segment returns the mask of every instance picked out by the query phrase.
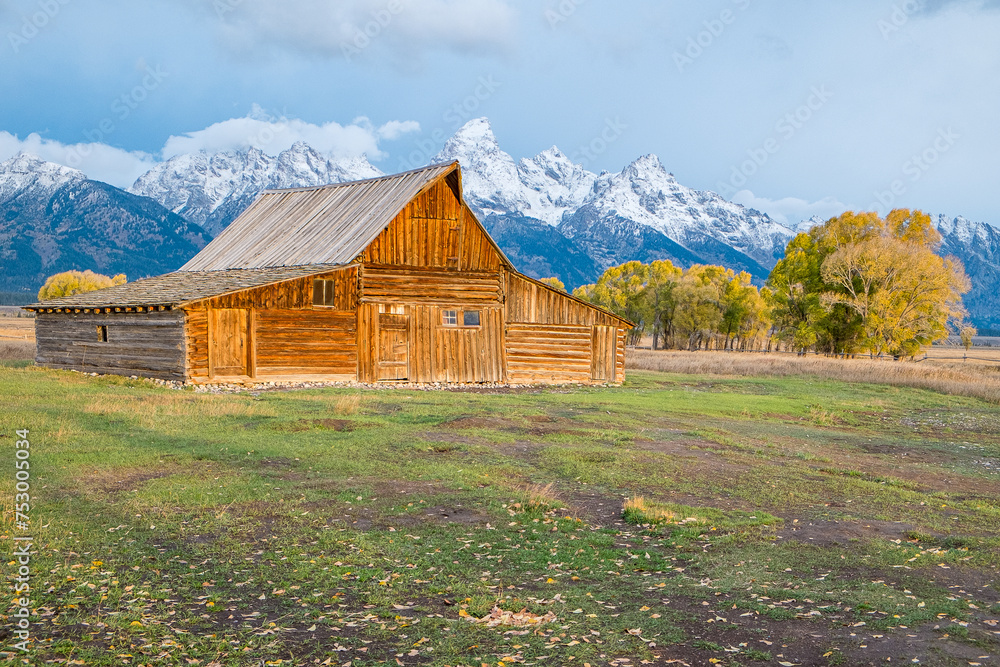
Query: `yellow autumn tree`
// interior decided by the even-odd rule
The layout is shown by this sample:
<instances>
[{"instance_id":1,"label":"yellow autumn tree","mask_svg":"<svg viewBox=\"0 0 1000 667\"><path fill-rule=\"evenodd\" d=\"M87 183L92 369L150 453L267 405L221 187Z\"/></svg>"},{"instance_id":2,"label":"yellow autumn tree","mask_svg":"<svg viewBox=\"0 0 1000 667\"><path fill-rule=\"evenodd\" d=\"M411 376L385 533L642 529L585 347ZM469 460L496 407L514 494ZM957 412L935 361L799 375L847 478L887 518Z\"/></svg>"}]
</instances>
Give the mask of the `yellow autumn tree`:
<instances>
[{"instance_id":1,"label":"yellow autumn tree","mask_svg":"<svg viewBox=\"0 0 1000 667\"><path fill-rule=\"evenodd\" d=\"M629 344L636 344L647 327L650 315L646 295L646 289L649 276L649 267L637 261L631 261L619 266L609 268L599 278L595 284L582 286L573 291L573 295L593 303L633 322L637 325L629 334Z\"/></svg>"},{"instance_id":2,"label":"yellow autumn tree","mask_svg":"<svg viewBox=\"0 0 1000 667\"><path fill-rule=\"evenodd\" d=\"M123 273L112 277L96 273L90 270L81 271L71 270L50 276L39 290L38 297L39 301L43 301L88 292L124 284L128 281Z\"/></svg>"},{"instance_id":3,"label":"yellow autumn tree","mask_svg":"<svg viewBox=\"0 0 1000 667\"><path fill-rule=\"evenodd\" d=\"M960 296L970 289L970 282L958 260L941 257L935 253L941 239L927 215L918 211L894 210L882 220L875 214L847 214L827 223L825 239L832 251L822 262L821 272L823 281L829 289L822 294L825 304L843 304L861 318L865 347L876 355L887 353L902 356L912 356L925 346L947 337L949 320L960 318L964 313Z\"/></svg>"},{"instance_id":4,"label":"yellow autumn tree","mask_svg":"<svg viewBox=\"0 0 1000 667\"><path fill-rule=\"evenodd\" d=\"M565 285L561 280L556 277L549 277L545 278L539 279L539 283L540 282L561 291L565 292L567 291Z\"/></svg>"}]
</instances>

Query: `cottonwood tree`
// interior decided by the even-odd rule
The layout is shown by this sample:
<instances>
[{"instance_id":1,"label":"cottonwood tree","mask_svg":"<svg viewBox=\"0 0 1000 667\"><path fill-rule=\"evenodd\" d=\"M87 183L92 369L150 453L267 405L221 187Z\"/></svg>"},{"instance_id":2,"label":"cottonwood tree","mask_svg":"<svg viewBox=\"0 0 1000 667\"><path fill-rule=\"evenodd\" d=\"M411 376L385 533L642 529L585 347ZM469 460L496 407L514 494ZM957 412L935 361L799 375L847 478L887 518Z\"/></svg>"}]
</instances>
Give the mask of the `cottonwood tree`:
<instances>
[{"instance_id":1,"label":"cottonwood tree","mask_svg":"<svg viewBox=\"0 0 1000 667\"><path fill-rule=\"evenodd\" d=\"M782 334L804 349L811 343L837 353L867 350L873 354L914 355L926 345L946 337L948 320L962 316L961 295L969 290L969 282L958 260L939 257L935 252L941 240L928 215L899 208L881 219L876 213L846 213L794 238L788 248L785 259L778 263L768 280L776 319Z\"/></svg>"},{"instance_id":2,"label":"cottonwood tree","mask_svg":"<svg viewBox=\"0 0 1000 667\"><path fill-rule=\"evenodd\" d=\"M650 315L646 295L646 289L649 272L648 266L635 260L616 267L611 267L604 272L595 284L583 286L574 290L573 295L605 308L618 315L633 322L636 326L628 334L629 344L636 345L647 328Z\"/></svg>"},{"instance_id":3,"label":"cottonwood tree","mask_svg":"<svg viewBox=\"0 0 1000 667\"><path fill-rule=\"evenodd\" d=\"M37 298L41 301L93 291L119 285L125 284L127 280L125 274L119 274L112 277L96 273L90 270L81 271L71 270L49 276L39 291Z\"/></svg>"}]
</instances>

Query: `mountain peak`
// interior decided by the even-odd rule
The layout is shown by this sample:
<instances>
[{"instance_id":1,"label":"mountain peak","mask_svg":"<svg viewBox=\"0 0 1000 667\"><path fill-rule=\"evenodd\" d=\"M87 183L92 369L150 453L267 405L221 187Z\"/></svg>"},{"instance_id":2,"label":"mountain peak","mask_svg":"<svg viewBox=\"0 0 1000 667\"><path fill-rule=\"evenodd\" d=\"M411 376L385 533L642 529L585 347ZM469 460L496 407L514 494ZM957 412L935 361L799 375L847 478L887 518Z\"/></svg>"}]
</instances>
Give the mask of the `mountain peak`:
<instances>
[{"instance_id":1,"label":"mountain peak","mask_svg":"<svg viewBox=\"0 0 1000 667\"><path fill-rule=\"evenodd\" d=\"M492 128L490 121L485 117L480 117L469 121L456 132L452 139L460 139L468 141L498 143Z\"/></svg>"},{"instance_id":2,"label":"mountain peak","mask_svg":"<svg viewBox=\"0 0 1000 667\"><path fill-rule=\"evenodd\" d=\"M656 175L662 177L666 177L673 182L674 176L668 172L658 156L654 154L647 154L636 159L626 168L626 172L645 177Z\"/></svg>"},{"instance_id":3,"label":"mountain peak","mask_svg":"<svg viewBox=\"0 0 1000 667\"><path fill-rule=\"evenodd\" d=\"M58 182L74 180L86 180L84 172L47 161L36 155L22 151L6 161L0 163L0 174L35 175L54 182Z\"/></svg>"}]
</instances>

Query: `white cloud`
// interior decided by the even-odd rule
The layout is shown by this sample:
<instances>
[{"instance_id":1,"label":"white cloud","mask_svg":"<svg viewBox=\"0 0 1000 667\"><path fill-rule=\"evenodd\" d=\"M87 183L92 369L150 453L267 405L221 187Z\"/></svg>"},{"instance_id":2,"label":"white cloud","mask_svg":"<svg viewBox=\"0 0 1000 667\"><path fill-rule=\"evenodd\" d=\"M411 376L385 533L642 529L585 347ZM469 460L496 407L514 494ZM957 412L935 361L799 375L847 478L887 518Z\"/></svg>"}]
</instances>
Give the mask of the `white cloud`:
<instances>
[{"instance_id":1,"label":"white cloud","mask_svg":"<svg viewBox=\"0 0 1000 667\"><path fill-rule=\"evenodd\" d=\"M223 0L215 3L224 41L238 52L256 52L265 43L296 51L352 59L365 53L369 47L385 48L398 58L410 59L432 50L445 50L468 54L491 54L507 50L512 40L516 14L509 0L336 0Z\"/></svg>"},{"instance_id":2,"label":"white cloud","mask_svg":"<svg viewBox=\"0 0 1000 667\"><path fill-rule=\"evenodd\" d=\"M397 139L403 135L408 133L420 131L420 125L415 121L391 121L378 128L379 137L386 140L393 140Z\"/></svg>"},{"instance_id":3,"label":"white cloud","mask_svg":"<svg viewBox=\"0 0 1000 667\"><path fill-rule=\"evenodd\" d=\"M826 218L838 216L851 208L832 197L827 197L814 203L802 199L790 197L774 200L762 197L757 197L752 191L742 190L733 195L731 200L746 207L755 209L767 214L777 222L794 229L804 220L817 216Z\"/></svg>"},{"instance_id":4,"label":"white cloud","mask_svg":"<svg viewBox=\"0 0 1000 667\"><path fill-rule=\"evenodd\" d=\"M22 151L36 155L45 160L80 170L92 179L109 183L118 187L127 187L156 164L155 158L147 153L135 151L131 152L101 143L87 143L67 144L54 140L44 138L34 132L23 139L6 131L0 131L0 161L5 160Z\"/></svg>"},{"instance_id":5,"label":"white cloud","mask_svg":"<svg viewBox=\"0 0 1000 667\"><path fill-rule=\"evenodd\" d=\"M176 155L204 151L212 153L230 150L244 150L252 146L274 156L299 141L303 141L319 152L338 158L356 157L365 154L371 159L384 158L384 153L378 147L381 140L394 140L407 133L419 131L420 127L416 121L391 121L376 128L367 117L359 117L347 125L330 122L319 125L296 119L280 118L267 115L256 105L247 117L231 119L214 124L204 129L168 138L162 151L163 158L168 159Z\"/></svg>"}]
</instances>

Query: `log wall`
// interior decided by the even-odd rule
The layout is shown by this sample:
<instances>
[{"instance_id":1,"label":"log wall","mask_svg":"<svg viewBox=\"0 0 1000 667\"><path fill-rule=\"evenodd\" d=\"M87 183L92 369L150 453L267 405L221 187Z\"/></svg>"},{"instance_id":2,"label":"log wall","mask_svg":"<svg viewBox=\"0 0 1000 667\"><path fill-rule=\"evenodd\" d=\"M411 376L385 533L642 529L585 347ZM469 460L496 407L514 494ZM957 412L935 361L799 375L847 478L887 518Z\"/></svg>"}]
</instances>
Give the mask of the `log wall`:
<instances>
[{"instance_id":1,"label":"log wall","mask_svg":"<svg viewBox=\"0 0 1000 667\"><path fill-rule=\"evenodd\" d=\"M171 380L185 380L185 354L184 313L180 311L160 311L162 312L101 314L85 313L38 313L36 317L36 363L52 368L69 369L106 374L132 375ZM107 342L100 341L98 329L102 326L107 327Z\"/></svg>"},{"instance_id":2,"label":"log wall","mask_svg":"<svg viewBox=\"0 0 1000 667\"><path fill-rule=\"evenodd\" d=\"M362 268L360 295L361 302L370 302L410 304L436 304L453 306L500 304L502 299L501 275L500 271L464 271L460 273L438 269L423 269L382 265L366 265Z\"/></svg>"},{"instance_id":3,"label":"log wall","mask_svg":"<svg viewBox=\"0 0 1000 667\"><path fill-rule=\"evenodd\" d=\"M357 319L358 267L349 267L334 272L268 285L192 303L186 306L186 365L189 378L198 383L232 375L216 373L210 364L209 340L223 332L212 332L210 311L243 310L248 321L246 346L248 359L245 377L264 380L295 379L355 380L357 376L358 353L357 340ZM313 306L313 283L318 279L334 281L333 306Z\"/></svg>"},{"instance_id":4,"label":"log wall","mask_svg":"<svg viewBox=\"0 0 1000 667\"><path fill-rule=\"evenodd\" d=\"M506 351L509 381L517 383L624 382L625 331L620 320L556 290L539 284L513 272L505 272L506 292Z\"/></svg>"}]
</instances>

